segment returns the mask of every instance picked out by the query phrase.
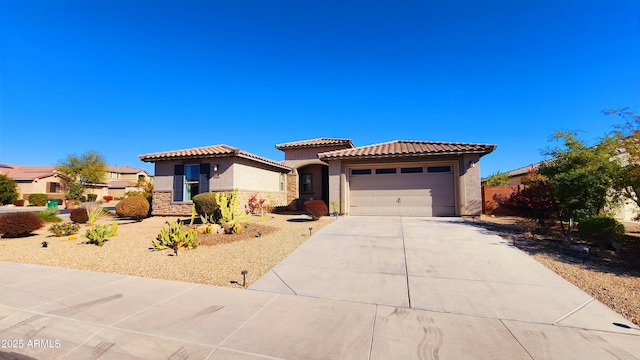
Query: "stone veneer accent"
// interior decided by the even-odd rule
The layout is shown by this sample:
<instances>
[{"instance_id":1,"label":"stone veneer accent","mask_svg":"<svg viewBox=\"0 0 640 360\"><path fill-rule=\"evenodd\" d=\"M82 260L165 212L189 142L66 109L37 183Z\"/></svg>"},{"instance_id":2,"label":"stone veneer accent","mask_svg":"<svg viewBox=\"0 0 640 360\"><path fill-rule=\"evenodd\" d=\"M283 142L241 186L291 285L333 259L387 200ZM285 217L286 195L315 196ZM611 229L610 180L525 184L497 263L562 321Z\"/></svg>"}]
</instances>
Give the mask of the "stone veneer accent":
<instances>
[{"instance_id":1,"label":"stone veneer accent","mask_svg":"<svg viewBox=\"0 0 640 360\"><path fill-rule=\"evenodd\" d=\"M152 216L191 216L192 203L172 203L172 193L169 191L154 191L152 201Z\"/></svg>"},{"instance_id":2,"label":"stone veneer accent","mask_svg":"<svg viewBox=\"0 0 640 360\"><path fill-rule=\"evenodd\" d=\"M286 175L286 204L290 210L298 210L298 199L299 201L298 192L298 174L292 172Z\"/></svg>"},{"instance_id":3,"label":"stone veneer accent","mask_svg":"<svg viewBox=\"0 0 640 360\"><path fill-rule=\"evenodd\" d=\"M191 216L192 212L192 203L173 203L171 198L172 194L170 191L153 191L152 210L152 216ZM274 207L287 205L287 197L285 192L260 192L245 190L238 190L238 213L244 213L245 209L245 205L247 205L250 197L257 194L259 199L263 198Z\"/></svg>"}]
</instances>

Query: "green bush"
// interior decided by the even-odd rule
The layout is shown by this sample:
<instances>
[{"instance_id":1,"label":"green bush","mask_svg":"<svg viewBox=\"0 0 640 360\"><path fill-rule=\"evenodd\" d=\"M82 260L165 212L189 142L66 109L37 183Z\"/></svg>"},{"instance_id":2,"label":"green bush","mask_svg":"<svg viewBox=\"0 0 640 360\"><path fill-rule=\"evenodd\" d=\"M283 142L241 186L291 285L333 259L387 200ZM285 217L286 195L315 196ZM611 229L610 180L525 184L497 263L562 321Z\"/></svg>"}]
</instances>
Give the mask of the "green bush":
<instances>
[{"instance_id":1,"label":"green bush","mask_svg":"<svg viewBox=\"0 0 640 360\"><path fill-rule=\"evenodd\" d=\"M5 205L10 204L17 200L19 195L17 191L17 184L14 180L9 178L5 174L0 174L0 204Z\"/></svg>"},{"instance_id":2,"label":"green bush","mask_svg":"<svg viewBox=\"0 0 640 360\"><path fill-rule=\"evenodd\" d=\"M43 211L39 212L36 213L37 216L42 219L43 222L48 223L57 223L62 221L62 220L58 215L58 209L56 208L54 209L47 209Z\"/></svg>"},{"instance_id":3,"label":"green bush","mask_svg":"<svg viewBox=\"0 0 640 360\"><path fill-rule=\"evenodd\" d=\"M46 194L40 193L33 193L35 194L30 194L28 197L28 201L30 206L45 206L47 201L48 197Z\"/></svg>"},{"instance_id":4,"label":"green bush","mask_svg":"<svg viewBox=\"0 0 640 360\"><path fill-rule=\"evenodd\" d=\"M214 223L219 222L222 216L219 206L216 199L217 197L215 193L211 192L203 193L194 196L192 200L195 208L196 213L201 217L203 223Z\"/></svg>"},{"instance_id":5,"label":"green bush","mask_svg":"<svg viewBox=\"0 0 640 360\"><path fill-rule=\"evenodd\" d=\"M52 233L57 237L67 236L75 234L79 231L80 225L75 223L57 223L59 224L54 224L49 227L48 231Z\"/></svg>"},{"instance_id":6,"label":"green bush","mask_svg":"<svg viewBox=\"0 0 640 360\"><path fill-rule=\"evenodd\" d=\"M599 216L592 216L581 221L578 225L580 237L590 242L603 248L608 247L614 242L620 242L624 237L625 233L625 229L623 224L611 217Z\"/></svg>"},{"instance_id":7,"label":"green bush","mask_svg":"<svg viewBox=\"0 0 640 360\"><path fill-rule=\"evenodd\" d=\"M83 224L88 222L89 218L87 209L82 207L78 207L80 208L75 208L70 211L70 220L75 223L78 223Z\"/></svg>"},{"instance_id":8,"label":"green bush","mask_svg":"<svg viewBox=\"0 0 640 360\"><path fill-rule=\"evenodd\" d=\"M148 203L147 199L141 196L129 196L119 202L116 206L116 214L120 217L131 218L135 219L139 221L148 216L150 208L149 201Z\"/></svg>"},{"instance_id":9,"label":"green bush","mask_svg":"<svg viewBox=\"0 0 640 360\"><path fill-rule=\"evenodd\" d=\"M197 231L193 229L183 229L183 227L177 220L172 222L167 222L168 228L162 230L157 236L155 241L152 241L154 249L158 250L173 249L176 255L178 254L178 249L182 247L189 249L194 249L199 245L199 241L197 239Z\"/></svg>"},{"instance_id":10,"label":"green bush","mask_svg":"<svg viewBox=\"0 0 640 360\"><path fill-rule=\"evenodd\" d=\"M89 202L95 202L97 199L97 194L87 194L87 198Z\"/></svg>"},{"instance_id":11,"label":"green bush","mask_svg":"<svg viewBox=\"0 0 640 360\"><path fill-rule=\"evenodd\" d=\"M325 202L321 200L310 200L303 203L303 209L304 213L310 216L314 220L318 220L319 218L328 214L328 208Z\"/></svg>"},{"instance_id":12,"label":"green bush","mask_svg":"<svg viewBox=\"0 0 640 360\"><path fill-rule=\"evenodd\" d=\"M31 212L14 212L16 213L11 213L0 216L0 233L5 237L18 237L25 236L36 230L41 229L44 225L44 223L38 216Z\"/></svg>"},{"instance_id":13,"label":"green bush","mask_svg":"<svg viewBox=\"0 0 640 360\"><path fill-rule=\"evenodd\" d=\"M111 225L95 225L86 229L84 236L89 239L88 243L97 245L102 246L106 240L110 237L117 235L118 224L114 221Z\"/></svg>"}]
</instances>

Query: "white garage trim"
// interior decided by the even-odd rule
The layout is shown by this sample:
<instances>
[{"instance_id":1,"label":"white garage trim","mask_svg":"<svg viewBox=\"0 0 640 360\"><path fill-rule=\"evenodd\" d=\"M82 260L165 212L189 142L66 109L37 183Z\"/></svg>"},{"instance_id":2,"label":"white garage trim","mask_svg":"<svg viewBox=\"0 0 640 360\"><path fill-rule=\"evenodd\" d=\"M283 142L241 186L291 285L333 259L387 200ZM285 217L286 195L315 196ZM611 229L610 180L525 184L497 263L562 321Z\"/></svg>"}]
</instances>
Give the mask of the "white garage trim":
<instances>
[{"instance_id":1,"label":"white garage trim","mask_svg":"<svg viewBox=\"0 0 640 360\"><path fill-rule=\"evenodd\" d=\"M355 164L346 167L347 179L347 206L350 215L412 216L453 216L459 214L457 196L457 162L446 162L400 163Z\"/></svg>"}]
</instances>

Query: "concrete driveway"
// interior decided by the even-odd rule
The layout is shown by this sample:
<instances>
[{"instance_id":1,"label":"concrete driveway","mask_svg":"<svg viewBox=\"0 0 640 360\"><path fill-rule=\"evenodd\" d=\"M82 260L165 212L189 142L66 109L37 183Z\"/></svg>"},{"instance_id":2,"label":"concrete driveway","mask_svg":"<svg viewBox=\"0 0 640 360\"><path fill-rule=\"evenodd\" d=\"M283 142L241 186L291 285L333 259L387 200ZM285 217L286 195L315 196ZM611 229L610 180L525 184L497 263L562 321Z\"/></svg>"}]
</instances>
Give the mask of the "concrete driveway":
<instances>
[{"instance_id":1,"label":"concrete driveway","mask_svg":"<svg viewBox=\"0 0 640 360\"><path fill-rule=\"evenodd\" d=\"M0 359L393 359L638 359L640 355L640 329L568 283L495 235L457 219L344 217L320 230L285 260L247 290L32 265L0 262Z\"/></svg>"}]
</instances>

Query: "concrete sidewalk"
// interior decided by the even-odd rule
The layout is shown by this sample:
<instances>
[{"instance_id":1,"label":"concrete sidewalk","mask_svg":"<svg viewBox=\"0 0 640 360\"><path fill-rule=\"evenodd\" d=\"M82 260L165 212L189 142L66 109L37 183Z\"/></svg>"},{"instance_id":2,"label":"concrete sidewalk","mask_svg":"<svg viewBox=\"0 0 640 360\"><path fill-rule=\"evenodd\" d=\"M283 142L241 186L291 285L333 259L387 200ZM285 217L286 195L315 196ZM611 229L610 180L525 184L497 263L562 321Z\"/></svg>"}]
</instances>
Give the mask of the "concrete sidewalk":
<instances>
[{"instance_id":1,"label":"concrete sidewalk","mask_svg":"<svg viewBox=\"0 0 640 360\"><path fill-rule=\"evenodd\" d=\"M263 278L245 290L15 263L0 262L0 359L137 359L490 359L637 359L640 355L640 329L568 283L498 237L461 221L436 219L347 217L323 228ZM629 328L613 325L626 324Z\"/></svg>"}]
</instances>

